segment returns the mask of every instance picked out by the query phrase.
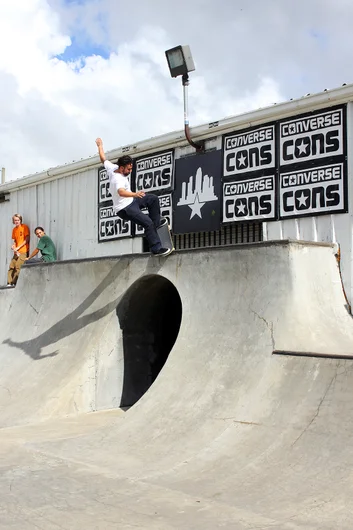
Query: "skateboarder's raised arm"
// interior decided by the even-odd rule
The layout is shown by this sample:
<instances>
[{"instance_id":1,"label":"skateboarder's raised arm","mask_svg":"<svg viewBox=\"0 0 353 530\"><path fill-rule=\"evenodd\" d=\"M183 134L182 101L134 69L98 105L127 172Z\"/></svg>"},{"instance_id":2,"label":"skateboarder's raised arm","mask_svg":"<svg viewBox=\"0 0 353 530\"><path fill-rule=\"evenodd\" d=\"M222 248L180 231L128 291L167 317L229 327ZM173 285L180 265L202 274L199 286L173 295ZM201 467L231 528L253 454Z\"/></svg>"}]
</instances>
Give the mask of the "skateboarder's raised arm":
<instances>
[{"instance_id":1,"label":"skateboarder's raised arm","mask_svg":"<svg viewBox=\"0 0 353 530\"><path fill-rule=\"evenodd\" d=\"M97 138L96 140L96 144L98 148L98 152L100 157L101 162L104 164L104 163L106 160L106 159L103 146L103 142L101 138Z\"/></svg>"}]
</instances>

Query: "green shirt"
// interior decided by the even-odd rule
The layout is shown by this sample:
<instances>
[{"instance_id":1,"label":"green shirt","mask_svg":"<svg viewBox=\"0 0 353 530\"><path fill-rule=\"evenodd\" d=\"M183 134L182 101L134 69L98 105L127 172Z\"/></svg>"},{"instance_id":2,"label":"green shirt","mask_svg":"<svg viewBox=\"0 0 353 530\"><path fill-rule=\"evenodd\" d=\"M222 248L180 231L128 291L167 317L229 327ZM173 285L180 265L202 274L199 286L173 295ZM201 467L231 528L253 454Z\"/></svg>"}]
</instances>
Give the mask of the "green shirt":
<instances>
[{"instance_id":1,"label":"green shirt","mask_svg":"<svg viewBox=\"0 0 353 530\"><path fill-rule=\"evenodd\" d=\"M56 261L57 257L56 253L56 249L54 244L50 237L46 235L45 235L39 239L39 241L37 245L37 249L40 250L44 261L49 262Z\"/></svg>"}]
</instances>

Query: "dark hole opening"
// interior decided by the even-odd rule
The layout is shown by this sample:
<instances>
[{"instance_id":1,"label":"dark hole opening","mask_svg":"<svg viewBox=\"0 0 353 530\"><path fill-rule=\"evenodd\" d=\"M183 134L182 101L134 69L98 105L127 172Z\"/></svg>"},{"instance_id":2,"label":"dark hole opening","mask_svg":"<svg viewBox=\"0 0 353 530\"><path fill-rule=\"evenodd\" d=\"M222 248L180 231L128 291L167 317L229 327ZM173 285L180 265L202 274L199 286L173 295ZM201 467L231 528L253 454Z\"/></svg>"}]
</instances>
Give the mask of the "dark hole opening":
<instances>
[{"instance_id":1,"label":"dark hole opening","mask_svg":"<svg viewBox=\"0 0 353 530\"><path fill-rule=\"evenodd\" d=\"M136 281L127 291L117 307L117 314L123 336L124 364L124 374L122 395L120 407L128 407L134 405L155 381L165 363L178 335L182 316L182 305L180 297L176 288L170 281L160 275L147 275Z\"/></svg>"}]
</instances>

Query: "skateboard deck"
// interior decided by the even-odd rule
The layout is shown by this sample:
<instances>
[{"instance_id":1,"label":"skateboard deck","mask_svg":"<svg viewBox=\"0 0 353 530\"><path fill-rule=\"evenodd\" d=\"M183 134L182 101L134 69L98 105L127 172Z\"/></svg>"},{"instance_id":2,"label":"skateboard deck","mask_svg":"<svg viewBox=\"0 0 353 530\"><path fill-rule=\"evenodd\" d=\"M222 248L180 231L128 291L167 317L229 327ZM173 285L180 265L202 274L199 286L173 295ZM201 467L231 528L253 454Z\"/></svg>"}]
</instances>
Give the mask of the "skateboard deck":
<instances>
[{"instance_id":1,"label":"skateboard deck","mask_svg":"<svg viewBox=\"0 0 353 530\"><path fill-rule=\"evenodd\" d=\"M162 247L167 248L171 251L171 252L175 250L170 228L167 222L165 224L157 229L157 232L160 238Z\"/></svg>"}]
</instances>

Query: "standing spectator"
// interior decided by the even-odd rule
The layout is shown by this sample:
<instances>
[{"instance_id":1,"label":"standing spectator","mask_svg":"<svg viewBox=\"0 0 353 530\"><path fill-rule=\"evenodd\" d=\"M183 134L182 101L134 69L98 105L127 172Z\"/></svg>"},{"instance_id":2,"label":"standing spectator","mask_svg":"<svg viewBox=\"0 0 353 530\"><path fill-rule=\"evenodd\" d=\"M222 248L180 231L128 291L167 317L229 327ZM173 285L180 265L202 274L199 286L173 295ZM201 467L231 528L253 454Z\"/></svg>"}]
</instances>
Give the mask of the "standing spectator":
<instances>
[{"instance_id":1,"label":"standing spectator","mask_svg":"<svg viewBox=\"0 0 353 530\"><path fill-rule=\"evenodd\" d=\"M25 261L28 256L29 250L30 234L28 226L22 223L22 216L18 214L13 214L12 221L15 226L12 232L12 238L14 242L11 248L14 252L14 254L9 267L8 274L7 287L13 287L16 285L19 275L20 270Z\"/></svg>"},{"instance_id":2,"label":"standing spectator","mask_svg":"<svg viewBox=\"0 0 353 530\"><path fill-rule=\"evenodd\" d=\"M34 231L35 235L37 236L39 240L36 249L32 253L26 260L27 263L33 263L42 261L47 262L51 262L56 261L57 257L56 250L55 246L51 238L45 234L43 227L37 226ZM39 251L41 252L41 257L35 258Z\"/></svg>"}]
</instances>

